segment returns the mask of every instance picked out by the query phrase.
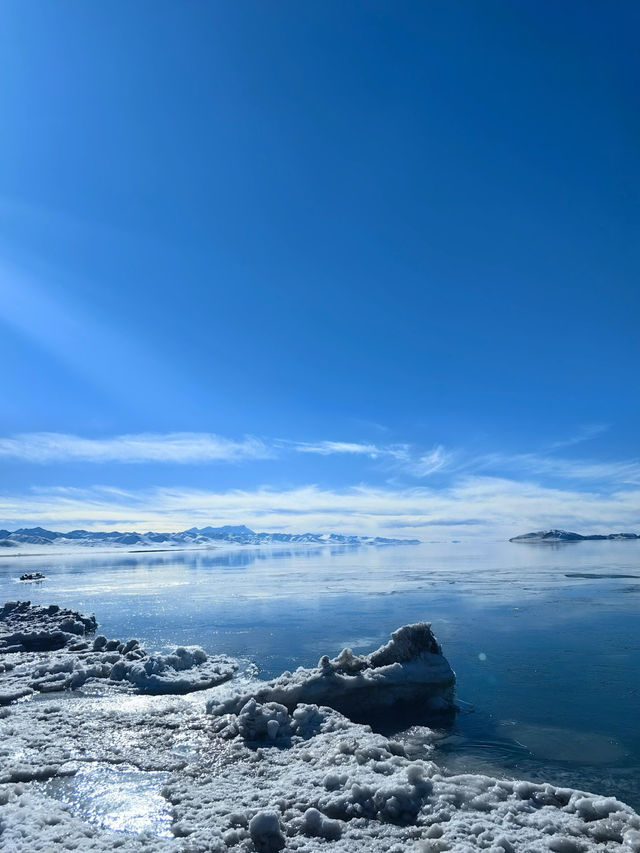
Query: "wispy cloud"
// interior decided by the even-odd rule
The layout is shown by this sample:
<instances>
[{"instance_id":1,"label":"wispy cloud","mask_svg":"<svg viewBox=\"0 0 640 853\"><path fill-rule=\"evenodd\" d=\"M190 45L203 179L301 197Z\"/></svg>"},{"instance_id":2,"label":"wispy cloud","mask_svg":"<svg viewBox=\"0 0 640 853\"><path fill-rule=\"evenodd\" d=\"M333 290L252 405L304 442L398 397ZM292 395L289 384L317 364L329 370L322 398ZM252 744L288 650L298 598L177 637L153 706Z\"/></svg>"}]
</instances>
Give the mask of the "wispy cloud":
<instances>
[{"instance_id":1,"label":"wispy cloud","mask_svg":"<svg viewBox=\"0 0 640 853\"><path fill-rule=\"evenodd\" d=\"M486 453L473 456L460 449L450 449L440 444L427 449L406 443L381 443L333 440L299 441L282 439L272 440L251 436L234 439L211 433L194 432L142 433L93 438L54 432L39 432L0 437L0 459L13 460L45 465L71 463L106 464L212 464L239 463L285 457L292 454L303 454L310 457L349 456L363 461L363 475L375 473L391 487L402 488L410 482L435 482L452 487L465 476L501 478L535 481L547 486L564 482L580 484L581 489L612 492L623 488L640 486L640 459L605 460L568 458L553 451L521 453ZM594 436L605 428L593 426L582 431L585 442L587 434ZM578 444L577 436L571 443Z\"/></svg>"},{"instance_id":2,"label":"wispy cloud","mask_svg":"<svg viewBox=\"0 0 640 853\"><path fill-rule=\"evenodd\" d=\"M454 452L446 450L442 445L438 445L431 450L425 453L416 455L409 455L404 462L403 468L406 472L417 478L422 478L447 468L452 462L455 456Z\"/></svg>"},{"instance_id":3,"label":"wispy cloud","mask_svg":"<svg viewBox=\"0 0 640 853\"><path fill-rule=\"evenodd\" d=\"M386 465L385 470L401 471L417 478L425 477L447 466L452 454L439 445L425 452L400 443L385 445L360 442L328 440L309 442L280 439L272 441L250 436L234 439L210 433L183 432L130 434L95 438L52 432L38 432L0 438L0 458L13 459L42 464L69 462L104 463L186 463L233 462L271 458L289 453L299 453L320 456L344 455L379 461Z\"/></svg>"},{"instance_id":4,"label":"wispy cloud","mask_svg":"<svg viewBox=\"0 0 640 853\"><path fill-rule=\"evenodd\" d=\"M314 442L279 440L279 446L298 452L325 456L339 454L366 456L372 459L386 458L405 459L409 452L409 446L405 444L397 444L384 446L368 443L326 440Z\"/></svg>"},{"instance_id":5,"label":"wispy cloud","mask_svg":"<svg viewBox=\"0 0 640 853\"><path fill-rule=\"evenodd\" d=\"M123 435L105 438L88 438L60 433L43 432L17 435L9 438L0 438L0 458L9 458L38 463L74 462L111 463L162 463L235 462L250 459L264 459L274 454L262 440L249 436L236 441L209 433L178 432L162 434L150 433Z\"/></svg>"},{"instance_id":6,"label":"wispy cloud","mask_svg":"<svg viewBox=\"0 0 640 853\"><path fill-rule=\"evenodd\" d=\"M449 466L455 455L452 451L447 450L443 445L437 445L429 450L425 451L406 443L399 443L384 445L368 443L337 441L295 442L280 440L280 446L297 452L327 456L337 454L364 456L374 460L380 460L385 463L385 469L404 473L416 478L424 478Z\"/></svg>"},{"instance_id":7,"label":"wispy cloud","mask_svg":"<svg viewBox=\"0 0 640 853\"><path fill-rule=\"evenodd\" d=\"M552 477L562 480L576 480L598 484L607 484L612 488L628 485L640 485L640 460L634 459L611 461L600 461L589 459L569 459L546 454L527 453L519 454L505 454L495 453L479 456L467 463L467 470L494 472L518 472L527 476L539 476Z\"/></svg>"},{"instance_id":8,"label":"wispy cloud","mask_svg":"<svg viewBox=\"0 0 640 853\"><path fill-rule=\"evenodd\" d=\"M563 440L557 441L550 445L550 449L560 449L578 444L583 442L592 440L606 432L610 429L610 424L592 424L588 425L584 425L575 435Z\"/></svg>"}]
</instances>

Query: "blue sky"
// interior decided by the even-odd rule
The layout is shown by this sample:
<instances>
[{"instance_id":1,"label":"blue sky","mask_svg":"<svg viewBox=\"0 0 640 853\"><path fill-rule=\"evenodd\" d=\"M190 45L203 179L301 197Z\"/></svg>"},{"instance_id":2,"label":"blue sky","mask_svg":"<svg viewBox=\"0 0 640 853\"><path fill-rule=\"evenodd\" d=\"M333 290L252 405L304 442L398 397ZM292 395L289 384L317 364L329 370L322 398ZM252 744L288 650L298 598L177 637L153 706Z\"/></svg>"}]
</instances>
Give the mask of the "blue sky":
<instances>
[{"instance_id":1,"label":"blue sky","mask_svg":"<svg viewBox=\"0 0 640 853\"><path fill-rule=\"evenodd\" d=\"M201 522L243 521L263 529L401 532L428 538L514 534L539 525L640 529L637 384L640 250L638 201L640 185L637 44L640 14L637 3L465 2L163 2L9 0L3 8L0 164L0 359L3 381L0 433L0 524L173 529Z\"/></svg>"}]
</instances>

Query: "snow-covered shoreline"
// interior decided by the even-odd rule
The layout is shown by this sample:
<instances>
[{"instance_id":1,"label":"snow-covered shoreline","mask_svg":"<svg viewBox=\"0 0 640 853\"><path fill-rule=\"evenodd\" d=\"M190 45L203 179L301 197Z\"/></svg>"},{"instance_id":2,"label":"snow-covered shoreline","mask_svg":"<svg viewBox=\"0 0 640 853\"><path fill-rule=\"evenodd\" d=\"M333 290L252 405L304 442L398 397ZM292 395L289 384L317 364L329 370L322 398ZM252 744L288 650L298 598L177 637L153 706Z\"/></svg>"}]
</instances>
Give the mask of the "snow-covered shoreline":
<instances>
[{"instance_id":1,"label":"snow-covered shoreline","mask_svg":"<svg viewBox=\"0 0 640 853\"><path fill-rule=\"evenodd\" d=\"M124 642L97 636L94 618L60 608L11 603L0 609L0 690L7 702L0 710L0 848L17 853L73 849L101 851L259 851L385 851L389 853L488 850L492 853L610 851L640 851L640 817L617 799L550 785L472 775L446 776L432 760L427 729L423 755L416 756L404 743L377 734L329 705L349 710L344 696L353 695L363 718L368 706L389 705L394 694L424 702L431 696L441 708L453 700L453 674L426 622L397 630L389 643L368 655L356 656L346 650L332 660L324 656L316 669L286 673L268 684L253 679L227 680L235 667L230 659L210 659L191 649L165 657L148 655L134 639ZM99 766L136 768L141 774L160 771L167 775L161 794L171 807L171 837L117 832L97 820L88 820L72 805L50 796L49 784ZM154 674L163 680L162 685L147 683ZM151 692L183 693L190 695L147 695Z\"/></svg>"}]
</instances>

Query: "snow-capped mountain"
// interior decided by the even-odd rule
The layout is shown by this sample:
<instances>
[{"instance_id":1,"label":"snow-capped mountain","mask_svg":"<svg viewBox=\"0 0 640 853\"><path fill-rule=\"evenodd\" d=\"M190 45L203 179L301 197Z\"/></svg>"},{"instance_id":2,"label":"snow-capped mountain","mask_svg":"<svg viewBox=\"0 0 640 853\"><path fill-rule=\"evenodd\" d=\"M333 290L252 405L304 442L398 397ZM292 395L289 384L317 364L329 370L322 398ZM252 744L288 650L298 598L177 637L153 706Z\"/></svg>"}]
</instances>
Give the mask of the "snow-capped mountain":
<instances>
[{"instance_id":1,"label":"snow-capped mountain","mask_svg":"<svg viewBox=\"0 0 640 853\"><path fill-rule=\"evenodd\" d=\"M39 527L18 529L14 531L0 530L0 547L10 547L22 545L33 545L42 546L70 544L93 546L136 546L140 548L151 548L164 545L168 547L205 545L219 543L226 543L246 545L291 544L344 544L355 545L418 544L419 540L411 540L338 534L334 533L326 534L305 533L301 534L256 532L243 525L227 525L219 527L208 526L201 528L194 527L177 533L101 531L74 530L67 532L55 532Z\"/></svg>"},{"instance_id":2,"label":"snow-capped mountain","mask_svg":"<svg viewBox=\"0 0 640 853\"><path fill-rule=\"evenodd\" d=\"M523 534L512 538L508 541L515 542L568 542L575 541L598 540L638 539L640 536L634 533L624 533L596 534L584 535L559 529L551 529Z\"/></svg>"}]
</instances>

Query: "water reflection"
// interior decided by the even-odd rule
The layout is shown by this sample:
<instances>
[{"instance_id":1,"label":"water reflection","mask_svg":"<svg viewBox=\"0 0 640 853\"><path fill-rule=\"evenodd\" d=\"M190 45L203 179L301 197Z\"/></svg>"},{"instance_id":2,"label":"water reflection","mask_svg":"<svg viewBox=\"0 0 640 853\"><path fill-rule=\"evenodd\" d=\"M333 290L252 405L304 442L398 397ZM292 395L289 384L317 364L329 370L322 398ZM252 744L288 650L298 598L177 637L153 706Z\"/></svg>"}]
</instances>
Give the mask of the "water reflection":
<instances>
[{"instance_id":1,"label":"water reflection","mask_svg":"<svg viewBox=\"0 0 640 853\"><path fill-rule=\"evenodd\" d=\"M144 772L127 765L112 766L97 762L89 762L79 766L75 775L51 780L44 787L46 793L68 804L78 816L113 831L139 834L145 832L162 837L173 837L171 832L172 814L170 805L162 796L161 791L170 774L159 772Z\"/></svg>"},{"instance_id":2,"label":"water reflection","mask_svg":"<svg viewBox=\"0 0 640 853\"><path fill-rule=\"evenodd\" d=\"M50 553L9 558L0 565L0 577L18 566L35 564L44 570L51 569L61 570L71 573L80 573L107 568L112 569L160 568L172 566L196 568L242 568L250 566L257 562L270 562L294 558L304 560L312 558L340 556L362 550L361 546L344 544L328 546L315 546L299 545L294 548L268 547L261 548L249 546L235 549L221 548L186 549L171 549L151 551L101 552L93 555L89 549L78 548L76 553L66 553L56 554L54 547Z\"/></svg>"}]
</instances>

